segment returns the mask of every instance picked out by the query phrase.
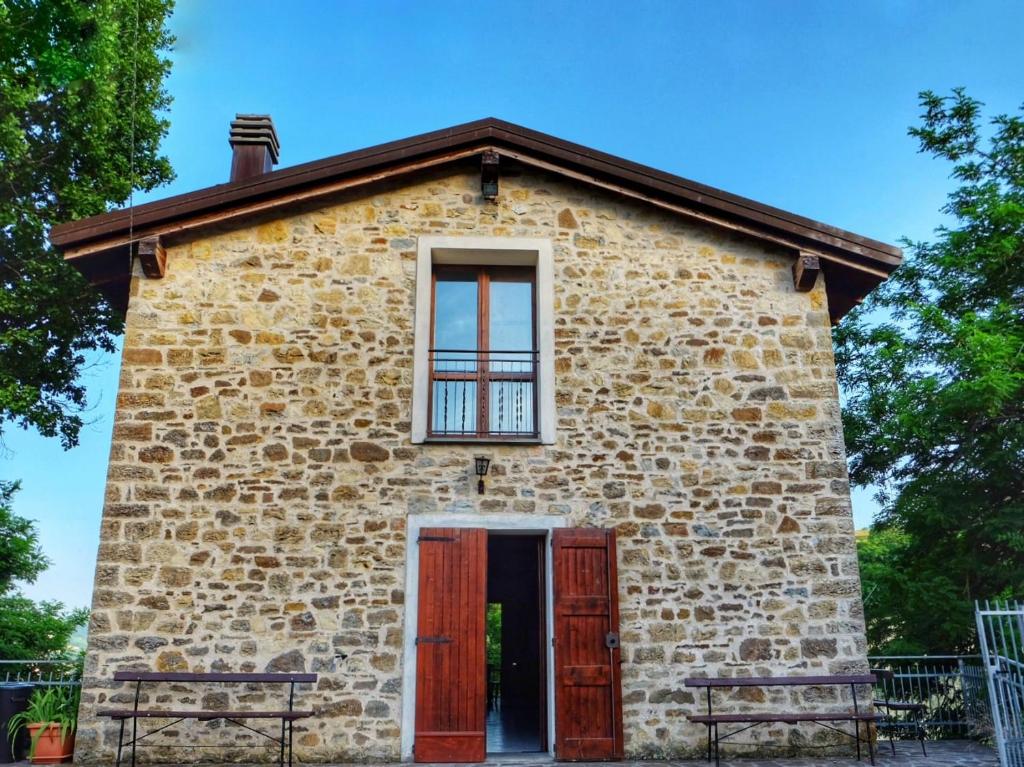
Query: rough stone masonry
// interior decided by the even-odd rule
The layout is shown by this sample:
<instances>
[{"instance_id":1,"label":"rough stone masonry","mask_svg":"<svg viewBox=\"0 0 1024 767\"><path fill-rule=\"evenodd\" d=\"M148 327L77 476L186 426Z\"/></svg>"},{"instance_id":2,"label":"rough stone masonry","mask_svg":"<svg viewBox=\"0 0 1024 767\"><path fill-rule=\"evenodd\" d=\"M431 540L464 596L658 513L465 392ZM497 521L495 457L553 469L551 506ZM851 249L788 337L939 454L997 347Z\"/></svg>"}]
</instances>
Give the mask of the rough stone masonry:
<instances>
[{"instance_id":1,"label":"rough stone masonry","mask_svg":"<svg viewBox=\"0 0 1024 767\"><path fill-rule=\"evenodd\" d=\"M701 751L706 731L684 720L702 705L681 684L685 676L862 672L867 670L858 572L823 277L809 294L794 292L790 253L538 171L505 178L496 204L480 198L478 174L449 169L370 187L312 209L278 211L257 222L205 234L169 248L166 278L133 277L103 519L77 753L80 762L110 761L118 727L93 715L98 706L131 701L132 691L109 681L117 668L205 671L307 670L319 673L321 682L298 698L318 713L296 729L297 758L308 762L398 760L399 756L403 624L407 515L432 511L565 515L573 525L616 526L618 533L626 756L675 757ZM486 496L476 495L472 445L413 445L410 440L416 245L421 235L550 237L554 250L557 444L494 446ZM167 685L152 689L148 703L225 708L233 699L258 706L267 693ZM764 733L776 742L806 743L813 731L781 727ZM154 749L149 759L195 757L188 750ZM253 755L227 746L210 758L252 760ZM244 744L245 731L227 728L217 742ZM765 693L746 691L724 707ZM814 706L799 696L784 705Z\"/></svg>"}]
</instances>

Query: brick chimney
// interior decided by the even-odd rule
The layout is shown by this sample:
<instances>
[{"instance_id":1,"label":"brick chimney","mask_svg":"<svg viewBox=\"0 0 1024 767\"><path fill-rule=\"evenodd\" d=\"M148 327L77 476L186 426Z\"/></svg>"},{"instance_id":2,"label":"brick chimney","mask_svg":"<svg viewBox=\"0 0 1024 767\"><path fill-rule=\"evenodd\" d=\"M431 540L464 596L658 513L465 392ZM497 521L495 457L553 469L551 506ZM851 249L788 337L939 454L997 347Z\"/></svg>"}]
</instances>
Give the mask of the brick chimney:
<instances>
[{"instance_id":1,"label":"brick chimney","mask_svg":"<svg viewBox=\"0 0 1024 767\"><path fill-rule=\"evenodd\" d=\"M278 161L280 144L270 115L236 114L236 119L231 122L229 142L233 150L230 178L230 183L259 176L269 172Z\"/></svg>"}]
</instances>

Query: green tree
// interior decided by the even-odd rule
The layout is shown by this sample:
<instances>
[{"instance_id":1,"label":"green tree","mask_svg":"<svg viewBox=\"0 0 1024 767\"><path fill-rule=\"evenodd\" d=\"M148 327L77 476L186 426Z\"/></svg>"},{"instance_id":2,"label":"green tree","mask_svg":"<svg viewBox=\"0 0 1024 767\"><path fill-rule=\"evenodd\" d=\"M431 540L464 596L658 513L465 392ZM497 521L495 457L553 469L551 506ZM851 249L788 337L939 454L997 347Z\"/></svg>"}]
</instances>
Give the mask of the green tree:
<instances>
[{"instance_id":1,"label":"green tree","mask_svg":"<svg viewBox=\"0 0 1024 767\"><path fill-rule=\"evenodd\" d=\"M0 595L7 593L13 586L14 579L31 583L49 564L38 543L38 536L31 521L13 514L11 504L14 494L20 488L18 483L0 481Z\"/></svg>"},{"instance_id":2,"label":"green tree","mask_svg":"<svg viewBox=\"0 0 1024 767\"><path fill-rule=\"evenodd\" d=\"M868 535L858 540L857 548L860 567L869 654L899 654L914 655L926 653L931 648L921 643L915 627L928 620L933 599L943 583L934 584L930 573L919 573L906 569L907 553L911 543L910 537L897 527L888 526L874 530Z\"/></svg>"},{"instance_id":3,"label":"green tree","mask_svg":"<svg viewBox=\"0 0 1024 767\"><path fill-rule=\"evenodd\" d=\"M114 350L114 338L122 331L122 317L47 245L47 233L52 224L101 213L128 200L132 188L147 191L173 178L168 160L158 152L169 123L161 116L171 101L162 84L171 66L164 54L173 42L165 27L173 0L0 0L0 422L35 428L44 436L59 436L65 449L77 444L87 394L78 380L87 350Z\"/></svg>"},{"instance_id":4,"label":"green tree","mask_svg":"<svg viewBox=\"0 0 1024 767\"><path fill-rule=\"evenodd\" d=\"M64 658L74 654L69 651L70 639L77 629L87 623L89 612L86 608L67 610L62 603L53 601L35 602L17 593L0 596L0 659L13 660L46 659Z\"/></svg>"},{"instance_id":5,"label":"green tree","mask_svg":"<svg viewBox=\"0 0 1024 767\"><path fill-rule=\"evenodd\" d=\"M14 660L62 657L66 655L70 637L88 620L88 611L84 609L67 611L60 602L36 603L20 594L15 588L15 581L32 582L49 564L40 547L33 522L13 514L11 506L13 497L18 488L17 483L0 483L0 659Z\"/></svg>"},{"instance_id":6,"label":"green tree","mask_svg":"<svg viewBox=\"0 0 1024 767\"><path fill-rule=\"evenodd\" d=\"M973 600L1024 597L1024 119L1003 114L983 123L980 103L957 89L948 97L922 92L923 124L910 130L923 151L953 163L952 175L958 184L943 210L950 223L936 230L934 242L905 242L907 262L840 325L835 334L840 382L846 394L844 421L853 484L879 486L882 512L875 529L899 531L882 556L870 546L865 559L868 573L882 561L898 578L897 595L867 606L869 621L878 625L881 648L910 647L927 652L968 650L973 646Z\"/></svg>"},{"instance_id":7,"label":"green tree","mask_svg":"<svg viewBox=\"0 0 1024 767\"><path fill-rule=\"evenodd\" d=\"M502 611L502 603L491 603L487 605L486 620L485 647L488 667L500 668L501 664Z\"/></svg>"}]
</instances>

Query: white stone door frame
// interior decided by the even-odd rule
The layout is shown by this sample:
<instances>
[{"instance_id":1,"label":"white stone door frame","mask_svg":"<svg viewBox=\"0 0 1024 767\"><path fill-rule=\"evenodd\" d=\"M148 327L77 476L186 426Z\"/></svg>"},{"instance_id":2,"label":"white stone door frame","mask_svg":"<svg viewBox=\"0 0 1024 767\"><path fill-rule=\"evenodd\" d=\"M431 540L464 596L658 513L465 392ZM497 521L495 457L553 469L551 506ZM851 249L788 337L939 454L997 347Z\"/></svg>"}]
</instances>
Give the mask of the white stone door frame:
<instances>
[{"instance_id":1,"label":"white stone door frame","mask_svg":"<svg viewBox=\"0 0 1024 767\"><path fill-rule=\"evenodd\" d=\"M412 761L415 732L416 672L416 638L418 622L419 548L417 542L422 528L444 527L459 528L482 528L489 532L544 535L545 540L545 613L547 741L548 752L553 758L555 729L554 674L554 651L552 639L554 633L553 586L551 534L554 529L570 527L569 518L561 516L501 513L487 514L461 513L409 514L407 526L407 554L404 622L401 735L401 757L403 761Z\"/></svg>"}]
</instances>

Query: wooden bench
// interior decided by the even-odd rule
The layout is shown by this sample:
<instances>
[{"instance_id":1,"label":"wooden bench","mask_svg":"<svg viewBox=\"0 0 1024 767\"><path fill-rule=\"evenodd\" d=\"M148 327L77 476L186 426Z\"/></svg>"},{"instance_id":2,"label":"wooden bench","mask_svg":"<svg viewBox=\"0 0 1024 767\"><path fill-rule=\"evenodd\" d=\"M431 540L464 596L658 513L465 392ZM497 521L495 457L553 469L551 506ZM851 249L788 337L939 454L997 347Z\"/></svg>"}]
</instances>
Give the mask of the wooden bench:
<instances>
[{"instance_id":1,"label":"wooden bench","mask_svg":"<svg viewBox=\"0 0 1024 767\"><path fill-rule=\"evenodd\" d=\"M881 684L882 690L882 696L876 695L873 704L875 708L883 710L885 714L884 720L880 725L887 730L893 755L895 756L894 733L901 728L914 728L921 745L923 755L927 756L925 741L926 734L922 719L927 707L925 703L900 700L893 700L890 692L893 686L894 672L888 669L872 669L871 673L875 675ZM897 715L901 712L905 712L909 719L900 720Z\"/></svg>"},{"instance_id":2,"label":"wooden bench","mask_svg":"<svg viewBox=\"0 0 1024 767\"><path fill-rule=\"evenodd\" d=\"M187 719L202 721L223 720L269 739L279 750L279 767L284 767L286 749L288 766L292 766L292 726L294 721L313 716L313 711L294 710L295 684L300 683L316 683L318 676L311 673L210 673L117 671L114 675L114 682L135 682L134 704L132 708L98 710L98 715L120 721L117 763L119 767L124 747L131 746L131 766L135 767L137 742ZM249 685L289 684L288 709L251 711L156 709L139 709L142 683L241 683ZM281 723L280 737L273 735L239 721L244 719L279 719ZM139 719L171 719L175 720L141 734L137 733ZM132 723L131 741L124 742L125 725L130 719Z\"/></svg>"},{"instance_id":3,"label":"wooden bench","mask_svg":"<svg viewBox=\"0 0 1024 767\"><path fill-rule=\"evenodd\" d=\"M720 764L720 742L739 733L762 724L780 723L793 725L805 722L816 724L854 739L857 745L857 759L861 760L861 742L867 742L871 763L874 764L874 754L869 723L881 719L881 715L860 710L856 689L857 685L873 685L877 678L871 674L855 675L771 677L692 678L684 680L684 686L707 689L707 714L693 715L688 716L689 721L706 725L708 732L707 760L712 760L712 742L716 767ZM712 690L721 688L801 686L813 687L850 685L852 696L853 711L843 711L751 713L714 714ZM855 729L854 735L834 725L838 722L853 722ZM720 736L718 725L745 725ZM861 725L863 721L865 734L861 738Z\"/></svg>"}]
</instances>

